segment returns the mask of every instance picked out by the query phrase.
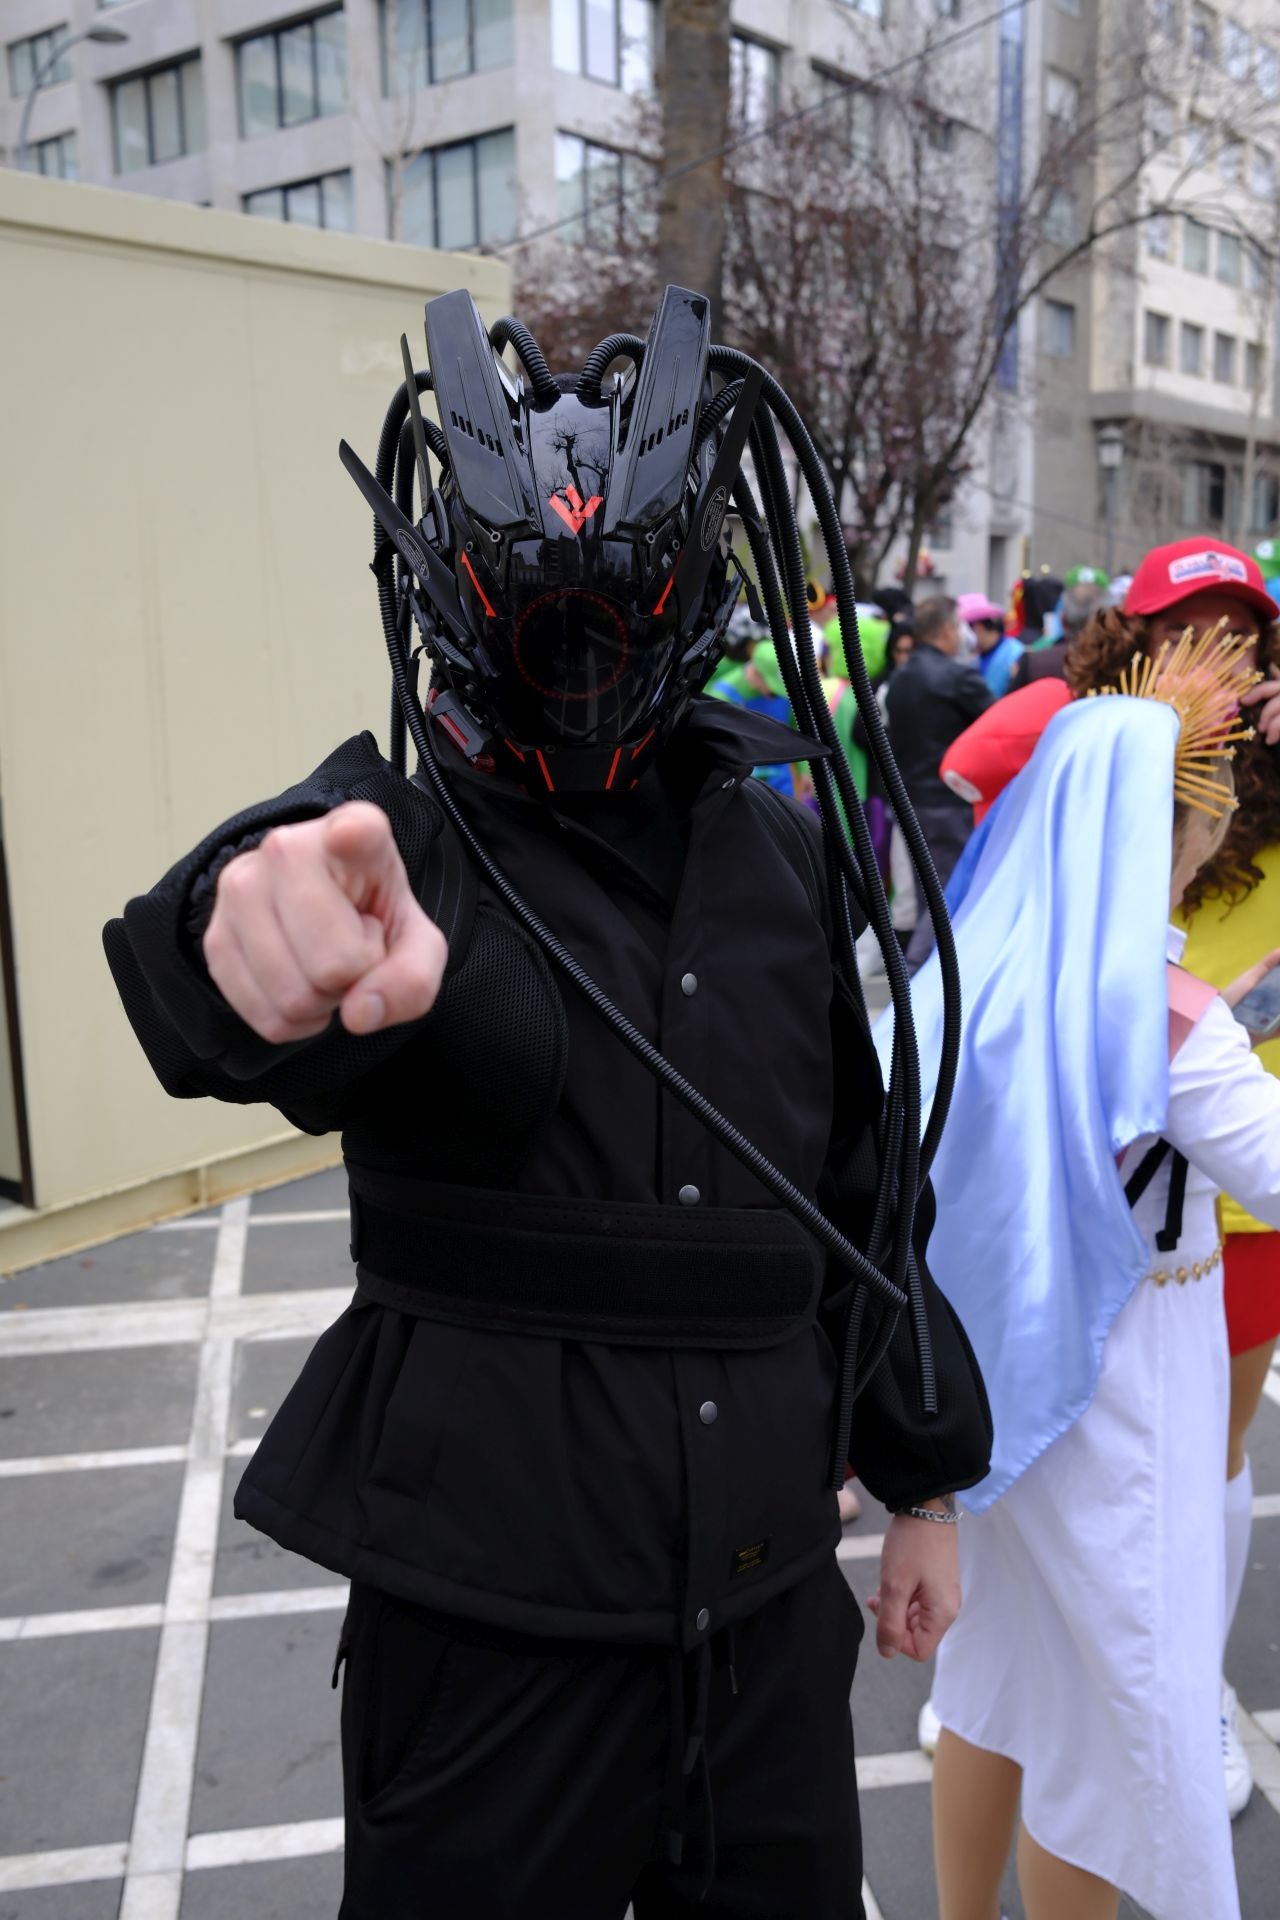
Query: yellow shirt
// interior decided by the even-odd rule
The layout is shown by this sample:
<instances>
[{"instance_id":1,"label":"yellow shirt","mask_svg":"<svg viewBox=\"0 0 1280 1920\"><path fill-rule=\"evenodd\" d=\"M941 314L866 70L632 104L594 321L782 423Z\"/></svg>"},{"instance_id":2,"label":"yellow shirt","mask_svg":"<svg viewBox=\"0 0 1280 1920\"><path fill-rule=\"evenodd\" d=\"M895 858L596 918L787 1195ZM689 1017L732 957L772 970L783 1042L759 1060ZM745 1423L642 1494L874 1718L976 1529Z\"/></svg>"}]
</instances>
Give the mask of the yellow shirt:
<instances>
[{"instance_id":1,"label":"yellow shirt","mask_svg":"<svg viewBox=\"0 0 1280 1920\"><path fill-rule=\"evenodd\" d=\"M1217 900L1208 901L1189 924L1179 916L1179 923L1190 927L1184 963L1189 971L1217 987L1225 987L1280 943L1280 843L1258 853L1253 862L1266 876L1240 904L1229 907ZM1225 1233L1264 1232L1270 1230L1224 1195L1221 1214ZM1280 1036L1257 1049L1259 1057L1272 1074L1280 1078Z\"/></svg>"}]
</instances>

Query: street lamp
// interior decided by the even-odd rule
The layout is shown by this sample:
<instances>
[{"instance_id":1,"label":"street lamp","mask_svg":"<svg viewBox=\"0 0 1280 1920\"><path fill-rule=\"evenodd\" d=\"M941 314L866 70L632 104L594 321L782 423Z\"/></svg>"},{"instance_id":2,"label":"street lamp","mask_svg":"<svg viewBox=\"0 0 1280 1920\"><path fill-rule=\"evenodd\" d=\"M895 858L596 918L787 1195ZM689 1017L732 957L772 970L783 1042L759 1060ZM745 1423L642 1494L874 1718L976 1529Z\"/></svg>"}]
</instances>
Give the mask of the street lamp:
<instances>
[{"instance_id":1,"label":"street lamp","mask_svg":"<svg viewBox=\"0 0 1280 1920\"><path fill-rule=\"evenodd\" d=\"M1105 551L1104 566L1109 577L1115 571L1115 533L1118 474L1124 455L1124 429L1119 423L1109 422L1099 426L1096 437L1098 461L1103 474Z\"/></svg>"},{"instance_id":2,"label":"street lamp","mask_svg":"<svg viewBox=\"0 0 1280 1920\"><path fill-rule=\"evenodd\" d=\"M128 41L130 36L124 28L103 23L96 23L66 37L54 45L43 64L35 71L21 119L15 159L16 168L22 171L26 155L30 119L36 96L65 53L82 41L91 41L99 43L119 43Z\"/></svg>"}]
</instances>

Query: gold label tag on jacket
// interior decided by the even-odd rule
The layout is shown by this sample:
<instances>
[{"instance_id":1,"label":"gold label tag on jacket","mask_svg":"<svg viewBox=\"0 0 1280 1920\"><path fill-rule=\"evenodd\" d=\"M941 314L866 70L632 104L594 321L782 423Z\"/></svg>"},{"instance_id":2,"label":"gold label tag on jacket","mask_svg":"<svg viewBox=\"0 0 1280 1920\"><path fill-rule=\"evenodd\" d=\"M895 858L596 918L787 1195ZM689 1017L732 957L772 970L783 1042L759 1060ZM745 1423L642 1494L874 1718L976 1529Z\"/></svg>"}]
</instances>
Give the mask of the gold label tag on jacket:
<instances>
[{"instance_id":1,"label":"gold label tag on jacket","mask_svg":"<svg viewBox=\"0 0 1280 1920\"><path fill-rule=\"evenodd\" d=\"M734 1551L730 1571L732 1576L748 1573L762 1567L768 1560L771 1542L770 1537L766 1538Z\"/></svg>"}]
</instances>

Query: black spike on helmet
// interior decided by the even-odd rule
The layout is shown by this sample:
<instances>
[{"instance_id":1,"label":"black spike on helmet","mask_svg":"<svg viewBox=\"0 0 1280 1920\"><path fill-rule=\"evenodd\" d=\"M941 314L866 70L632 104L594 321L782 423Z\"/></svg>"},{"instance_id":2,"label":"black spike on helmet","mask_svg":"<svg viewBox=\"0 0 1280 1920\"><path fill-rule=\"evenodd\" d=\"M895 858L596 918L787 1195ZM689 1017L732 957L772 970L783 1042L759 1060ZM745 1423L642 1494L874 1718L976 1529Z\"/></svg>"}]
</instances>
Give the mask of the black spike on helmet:
<instances>
[{"instance_id":1,"label":"black spike on helmet","mask_svg":"<svg viewBox=\"0 0 1280 1920\"><path fill-rule=\"evenodd\" d=\"M488 333L470 294L462 290L434 299L425 307L429 374L406 382L413 441L390 493L344 445L343 456L404 564L396 571L432 662L431 715L470 759L500 756L503 768L542 790L629 789L653 745L670 733L715 666L741 581L724 523L759 388L758 377L711 398L709 302L684 288L668 287L644 343L625 335L602 343L579 376L553 378L527 331L509 319ZM431 434L442 477L412 520L412 462L426 476L427 432L417 408L417 386L432 386L441 428ZM605 368L624 353L638 371L604 385ZM524 378L513 376L498 355L509 341L523 361Z\"/></svg>"}]
</instances>

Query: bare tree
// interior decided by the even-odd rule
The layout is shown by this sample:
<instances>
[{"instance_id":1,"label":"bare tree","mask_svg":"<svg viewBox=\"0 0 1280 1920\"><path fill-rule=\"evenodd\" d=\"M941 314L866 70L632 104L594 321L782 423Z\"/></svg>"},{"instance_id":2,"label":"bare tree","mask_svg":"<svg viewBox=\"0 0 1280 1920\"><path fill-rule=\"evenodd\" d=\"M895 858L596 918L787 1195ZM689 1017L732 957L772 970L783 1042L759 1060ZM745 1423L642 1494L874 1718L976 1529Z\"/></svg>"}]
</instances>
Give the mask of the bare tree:
<instances>
[{"instance_id":1,"label":"bare tree","mask_svg":"<svg viewBox=\"0 0 1280 1920\"><path fill-rule=\"evenodd\" d=\"M725 147L729 122L730 56L730 0L665 0L662 84L662 135L663 173L658 222L658 266L660 282L680 284L707 294L711 302L714 334L720 337L725 240Z\"/></svg>"}]
</instances>

